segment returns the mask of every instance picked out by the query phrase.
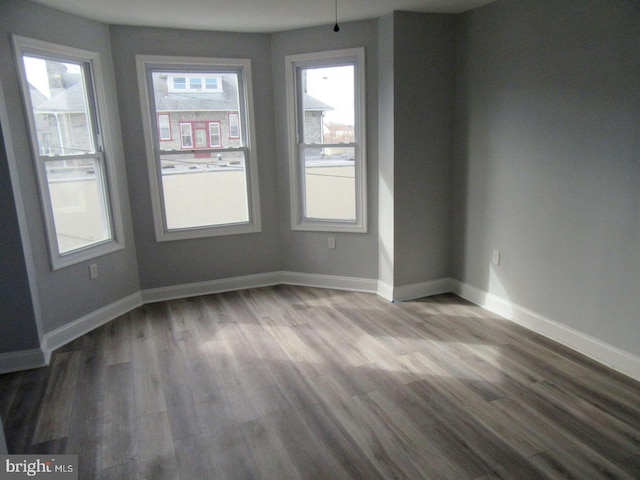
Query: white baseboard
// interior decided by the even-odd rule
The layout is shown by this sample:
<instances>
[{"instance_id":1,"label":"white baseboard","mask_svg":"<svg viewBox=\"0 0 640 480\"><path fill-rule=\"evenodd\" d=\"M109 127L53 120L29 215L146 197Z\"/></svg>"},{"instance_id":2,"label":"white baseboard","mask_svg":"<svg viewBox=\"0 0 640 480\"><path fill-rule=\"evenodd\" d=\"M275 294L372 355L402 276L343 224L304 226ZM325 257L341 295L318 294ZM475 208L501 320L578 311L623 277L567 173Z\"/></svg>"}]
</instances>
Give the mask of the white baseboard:
<instances>
[{"instance_id":1,"label":"white baseboard","mask_svg":"<svg viewBox=\"0 0 640 480\"><path fill-rule=\"evenodd\" d=\"M380 280L377 283L377 287L376 294L390 302L394 302L394 287L388 283Z\"/></svg>"},{"instance_id":2,"label":"white baseboard","mask_svg":"<svg viewBox=\"0 0 640 480\"><path fill-rule=\"evenodd\" d=\"M144 303L149 303L225 292L244 289L263 287L285 284L355 291L376 293L377 280L348 277L290 272L284 271L244 276L160 288L143 290L142 297Z\"/></svg>"},{"instance_id":3,"label":"white baseboard","mask_svg":"<svg viewBox=\"0 0 640 480\"><path fill-rule=\"evenodd\" d=\"M50 357L50 353L39 348L5 353L0 354L0 374L2 374L38 368L48 365Z\"/></svg>"},{"instance_id":4,"label":"white baseboard","mask_svg":"<svg viewBox=\"0 0 640 480\"><path fill-rule=\"evenodd\" d=\"M454 280L450 278L443 278L435 280L399 286L393 286L385 282L379 281L376 292L380 296L389 301L404 301L451 292L454 285Z\"/></svg>"},{"instance_id":5,"label":"white baseboard","mask_svg":"<svg viewBox=\"0 0 640 480\"><path fill-rule=\"evenodd\" d=\"M85 334L142 305L141 294L135 293L101 308L52 331L45 334L42 344L44 350L50 352L67 344Z\"/></svg>"},{"instance_id":6,"label":"white baseboard","mask_svg":"<svg viewBox=\"0 0 640 480\"><path fill-rule=\"evenodd\" d=\"M452 291L463 298L524 327L572 349L635 380L640 381L640 358L632 354L535 312L503 298L482 290L465 283L453 280L452 285Z\"/></svg>"},{"instance_id":7,"label":"white baseboard","mask_svg":"<svg viewBox=\"0 0 640 480\"><path fill-rule=\"evenodd\" d=\"M371 293L376 293L378 286L378 281L374 279L368 279L353 277L349 277L326 275L302 273L290 272L281 272L281 277L279 283L283 284L343 290Z\"/></svg>"},{"instance_id":8,"label":"white baseboard","mask_svg":"<svg viewBox=\"0 0 640 480\"><path fill-rule=\"evenodd\" d=\"M228 278L209 281L184 284L173 286L141 290L143 303L150 303L224 292L250 288L262 287L276 285L281 283L281 272L272 272L274 273L259 274Z\"/></svg>"}]
</instances>

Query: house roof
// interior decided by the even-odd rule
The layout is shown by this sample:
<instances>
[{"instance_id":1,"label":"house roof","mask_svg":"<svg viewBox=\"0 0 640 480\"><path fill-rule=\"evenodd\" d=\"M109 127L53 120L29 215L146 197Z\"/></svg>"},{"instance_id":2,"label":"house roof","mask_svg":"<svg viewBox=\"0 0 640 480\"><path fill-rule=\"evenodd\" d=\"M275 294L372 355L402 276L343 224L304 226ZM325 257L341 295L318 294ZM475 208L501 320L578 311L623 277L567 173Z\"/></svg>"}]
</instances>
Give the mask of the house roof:
<instances>
[{"instance_id":1,"label":"house roof","mask_svg":"<svg viewBox=\"0 0 640 480\"><path fill-rule=\"evenodd\" d=\"M154 92L156 104L156 112L183 111L235 111L239 110L237 79L236 75L222 75L222 92L170 92L166 80L168 74L160 72L153 72L153 78ZM322 111L332 110L332 107L305 93L304 98L305 110Z\"/></svg>"},{"instance_id":2,"label":"house roof","mask_svg":"<svg viewBox=\"0 0 640 480\"><path fill-rule=\"evenodd\" d=\"M167 73L153 72L153 80L156 112L169 111L237 111L239 108L237 80L236 75L222 75L222 92L191 92L187 91L178 93L168 91L167 82L166 83Z\"/></svg>"},{"instance_id":3,"label":"house roof","mask_svg":"<svg viewBox=\"0 0 640 480\"><path fill-rule=\"evenodd\" d=\"M41 113L82 112L87 112L86 100L83 87L81 83L76 83L70 87L61 91L49 99L40 93L38 98L43 97L45 100L41 103L34 106L34 111ZM35 105L36 102L32 94L32 101ZM31 86L32 93L35 87Z\"/></svg>"},{"instance_id":4,"label":"house roof","mask_svg":"<svg viewBox=\"0 0 640 480\"><path fill-rule=\"evenodd\" d=\"M166 85L166 81L160 81L163 74L156 72L154 76L154 89L156 104L156 112L183 111L237 111L239 107L237 91L237 78L233 75L222 75L222 92L169 92ZM86 106L82 84L76 83L49 99L31 84L30 86L32 103L36 112L41 113L86 112ZM328 111L334 108L308 94L304 94L305 110L318 111Z\"/></svg>"},{"instance_id":5,"label":"house roof","mask_svg":"<svg viewBox=\"0 0 640 480\"><path fill-rule=\"evenodd\" d=\"M305 111L328 111L333 110L333 107L321 101L316 98L311 96L304 92L303 97L303 102L305 107Z\"/></svg>"}]
</instances>

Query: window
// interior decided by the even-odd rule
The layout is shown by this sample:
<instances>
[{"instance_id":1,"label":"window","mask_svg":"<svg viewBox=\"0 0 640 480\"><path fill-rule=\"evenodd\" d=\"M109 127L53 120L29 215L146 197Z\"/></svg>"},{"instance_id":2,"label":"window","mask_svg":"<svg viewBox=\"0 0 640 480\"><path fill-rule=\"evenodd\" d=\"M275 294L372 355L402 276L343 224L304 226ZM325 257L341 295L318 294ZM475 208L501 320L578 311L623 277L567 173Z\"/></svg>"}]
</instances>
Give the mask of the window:
<instances>
[{"instance_id":1,"label":"window","mask_svg":"<svg viewBox=\"0 0 640 480\"><path fill-rule=\"evenodd\" d=\"M229 113L228 117L229 123L229 139L236 139L240 137L239 126L239 117L237 112Z\"/></svg>"},{"instance_id":2,"label":"window","mask_svg":"<svg viewBox=\"0 0 640 480\"><path fill-rule=\"evenodd\" d=\"M107 106L104 100L99 54L17 36L13 36L14 40L35 166L38 180L52 267L57 269L121 249L122 227L115 189L115 177L109 131L105 119Z\"/></svg>"},{"instance_id":3,"label":"window","mask_svg":"<svg viewBox=\"0 0 640 480\"><path fill-rule=\"evenodd\" d=\"M220 147L221 145L220 122L210 122L209 127L210 147Z\"/></svg>"},{"instance_id":4,"label":"window","mask_svg":"<svg viewBox=\"0 0 640 480\"><path fill-rule=\"evenodd\" d=\"M221 90L218 77L206 77L205 80L205 86L207 90L210 90L217 91Z\"/></svg>"},{"instance_id":5,"label":"window","mask_svg":"<svg viewBox=\"0 0 640 480\"><path fill-rule=\"evenodd\" d=\"M187 89L187 79L184 77L172 77L170 83L169 82L170 87L170 91L182 91Z\"/></svg>"},{"instance_id":6,"label":"window","mask_svg":"<svg viewBox=\"0 0 640 480\"><path fill-rule=\"evenodd\" d=\"M319 53L287 56L286 60L290 150L289 148L292 227L295 230L367 232L366 215L365 95L364 48Z\"/></svg>"},{"instance_id":7,"label":"window","mask_svg":"<svg viewBox=\"0 0 640 480\"><path fill-rule=\"evenodd\" d=\"M162 141L168 141L172 140L171 132L170 117L168 114L159 114L158 117L158 125L159 139Z\"/></svg>"},{"instance_id":8,"label":"window","mask_svg":"<svg viewBox=\"0 0 640 480\"><path fill-rule=\"evenodd\" d=\"M193 148L193 142L192 127L191 123L180 123L181 141L181 148L186 148L190 149Z\"/></svg>"},{"instance_id":9,"label":"window","mask_svg":"<svg viewBox=\"0 0 640 480\"><path fill-rule=\"evenodd\" d=\"M167 91L171 93L188 92L213 92L222 93L222 77L219 75L214 75L207 73L203 74L197 73L176 73L174 74L167 74Z\"/></svg>"},{"instance_id":10,"label":"window","mask_svg":"<svg viewBox=\"0 0 640 480\"><path fill-rule=\"evenodd\" d=\"M152 56L136 56L143 113L156 233L156 238L161 241L260 231L257 173L257 160L253 130L250 62L246 60L189 58ZM160 127L153 124L169 112L180 132L180 140L164 141L159 137ZM223 146L222 131L230 130L229 112L237 113L238 140ZM177 79L183 79L188 95L175 89Z\"/></svg>"}]
</instances>

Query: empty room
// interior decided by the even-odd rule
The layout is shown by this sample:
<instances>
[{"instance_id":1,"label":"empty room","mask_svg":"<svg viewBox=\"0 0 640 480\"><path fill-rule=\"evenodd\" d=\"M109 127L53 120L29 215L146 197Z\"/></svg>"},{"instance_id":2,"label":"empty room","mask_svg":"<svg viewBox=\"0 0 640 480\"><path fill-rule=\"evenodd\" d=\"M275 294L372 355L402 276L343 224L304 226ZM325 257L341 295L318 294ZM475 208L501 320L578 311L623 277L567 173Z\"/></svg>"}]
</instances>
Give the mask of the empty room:
<instances>
[{"instance_id":1,"label":"empty room","mask_svg":"<svg viewBox=\"0 0 640 480\"><path fill-rule=\"evenodd\" d=\"M633 0L236 0L0 0L0 478L137 479L426 479L469 480L640 479L640 3Z\"/></svg>"}]
</instances>

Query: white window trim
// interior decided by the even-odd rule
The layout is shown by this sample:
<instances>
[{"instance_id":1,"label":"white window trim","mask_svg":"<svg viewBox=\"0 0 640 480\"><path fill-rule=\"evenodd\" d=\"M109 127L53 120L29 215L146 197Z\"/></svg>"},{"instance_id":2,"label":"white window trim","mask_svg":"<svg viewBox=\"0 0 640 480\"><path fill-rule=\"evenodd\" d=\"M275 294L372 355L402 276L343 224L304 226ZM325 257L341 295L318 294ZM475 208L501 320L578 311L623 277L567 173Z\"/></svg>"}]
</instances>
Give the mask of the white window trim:
<instances>
[{"instance_id":1,"label":"white window trim","mask_svg":"<svg viewBox=\"0 0 640 480\"><path fill-rule=\"evenodd\" d=\"M20 77L19 81L22 92L24 111L29 127L29 134L44 219L50 260L52 270L56 270L102 256L124 248L124 234L116 167L113 156L115 151L111 134L111 127L107 119L112 117L109 111L109 104L106 99L101 62L99 53L47 42L17 35L11 35L16 57L16 63ZM92 87L96 110L95 114L101 127L101 139L103 147L103 166L106 177L106 199L111 232L110 239L83 248L60 254L56 232L52 206L50 202L46 175L44 167L39 160L38 152L39 148L35 133L35 126L29 89L26 83L26 73L22 56L30 53L75 61L89 64L93 83Z\"/></svg>"},{"instance_id":2,"label":"white window trim","mask_svg":"<svg viewBox=\"0 0 640 480\"><path fill-rule=\"evenodd\" d=\"M285 57L286 75L287 110L289 141L289 163L291 215L291 230L367 233L366 133L366 101L365 48L361 48L338 50L305 54L289 55ZM342 60L355 64L355 70L356 146L355 160L356 184L356 221L323 220L304 218L302 185L304 184L302 177L304 173L300 167L297 120L296 66L313 66L332 65Z\"/></svg>"},{"instance_id":3,"label":"white window trim","mask_svg":"<svg viewBox=\"0 0 640 480\"><path fill-rule=\"evenodd\" d=\"M261 232L261 219L259 198L258 167L256 148L251 63L249 59L216 58L144 55L136 55L137 73L148 167L156 241L161 242L218 236ZM249 215L249 222L222 225L169 230L166 226L161 186L162 181L161 174L156 158L151 114L152 110L149 103L149 91L146 70L153 67L168 68L176 66L206 68L225 66L243 69L244 93L244 107L248 127L247 144L248 155L247 162L247 188Z\"/></svg>"}]
</instances>

